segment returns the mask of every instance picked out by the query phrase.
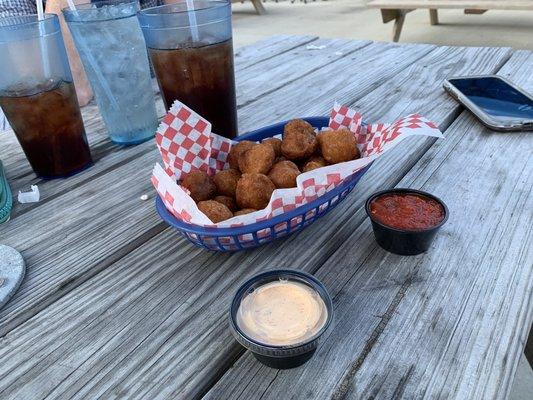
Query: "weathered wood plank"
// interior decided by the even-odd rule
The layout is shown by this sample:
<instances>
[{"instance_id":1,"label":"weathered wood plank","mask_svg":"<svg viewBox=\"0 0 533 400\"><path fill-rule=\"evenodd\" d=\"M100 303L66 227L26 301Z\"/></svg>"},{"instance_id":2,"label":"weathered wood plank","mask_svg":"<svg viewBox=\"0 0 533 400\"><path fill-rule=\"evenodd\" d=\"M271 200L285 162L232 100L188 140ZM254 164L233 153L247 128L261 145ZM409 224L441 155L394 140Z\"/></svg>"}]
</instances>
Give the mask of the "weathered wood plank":
<instances>
[{"instance_id":1,"label":"weathered wood plank","mask_svg":"<svg viewBox=\"0 0 533 400\"><path fill-rule=\"evenodd\" d=\"M394 42L398 42L400 37L404 22L405 22L406 14L411 10L398 10L398 16L395 20L393 26L393 30L392 41Z\"/></svg>"},{"instance_id":2,"label":"weathered wood plank","mask_svg":"<svg viewBox=\"0 0 533 400\"><path fill-rule=\"evenodd\" d=\"M236 49L235 54L235 67L236 71L240 71L254 65L256 65L277 55L315 41L318 38L315 36L276 35L253 44Z\"/></svg>"},{"instance_id":3,"label":"weathered wood plank","mask_svg":"<svg viewBox=\"0 0 533 400\"><path fill-rule=\"evenodd\" d=\"M436 48L429 54L416 62L368 95L352 103L352 107L361 110L368 121L375 121L392 120L412 113L421 112L438 122L441 130L445 130L457 117L463 108L442 89L444 79L451 76L495 73L511 57L511 50L507 48L455 47L440 46Z\"/></svg>"},{"instance_id":4,"label":"weathered wood plank","mask_svg":"<svg viewBox=\"0 0 533 400\"><path fill-rule=\"evenodd\" d=\"M319 88L315 88L314 90L316 95L319 95ZM294 93L295 99L296 99L298 95L296 92L295 95ZM330 100L328 98L327 102L329 105ZM376 79L379 79L379 76L376 76ZM374 49L374 52L378 50L376 49ZM324 107L326 107L325 105L324 103ZM312 93L314 92L309 92Z\"/></svg>"},{"instance_id":5,"label":"weathered wood plank","mask_svg":"<svg viewBox=\"0 0 533 400\"><path fill-rule=\"evenodd\" d=\"M241 109L240 122L240 129L249 130L257 126L256 119L260 118L268 123L278 122L283 116L298 117L317 115L326 115L330 110L332 105L314 100L318 96L345 103L361 97L375 89L423 56L431 51L436 46L421 44L413 44L401 45L393 43L378 42L367 46L356 52L325 66L319 70L308 74L300 80L290 83L276 92L277 101L273 103L269 97L260 97L256 101L250 102ZM295 102L292 96L296 91L305 94L299 102ZM318 94L316 88L320 88Z\"/></svg>"},{"instance_id":6,"label":"weathered wood plank","mask_svg":"<svg viewBox=\"0 0 533 400\"><path fill-rule=\"evenodd\" d=\"M384 9L418 9L422 8L427 9L461 9L484 10L533 10L533 2L530 0L509 0L505 1L493 0L371 0L366 3L368 7Z\"/></svg>"},{"instance_id":7,"label":"weathered wood plank","mask_svg":"<svg viewBox=\"0 0 533 400\"><path fill-rule=\"evenodd\" d=\"M154 152L142 156L113 170L108 174L94 178L90 183L73 189L66 194L53 199L38 208L23 214L2 226L2 242L19 250L23 254L28 268L26 277L15 297L0 310L0 331L3 335L18 318L26 318L37 311L33 309L34 304L39 310L63 292L76 283L76 279L81 273L94 274L128 252L139 243L147 239L164 228L154 209L152 201L140 201L140 195L150 192L147 183L150 176L150 167L157 161Z\"/></svg>"},{"instance_id":8,"label":"weathered wood plank","mask_svg":"<svg viewBox=\"0 0 533 400\"><path fill-rule=\"evenodd\" d=\"M507 135L487 131L471 116L465 113L446 132L446 140L436 142L398 185L430 191L444 199L451 211L451 216L427 254L414 257L395 256L378 248L374 241L369 222L362 224L316 274L335 295L336 325L314 359L305 368L291 371L276 371L263 367L247 354L223 377L206 398L266 399L273 398L428 398L505 398L533 315L531 306L533 250L530 245L533 217L532 201L533 161L529 156L532 149L527 133ZM525 79L533 59L530 52L527 57L518 54L502 71ZM520 156L515 156L516 149L523 149Z\"/></svg>"},{"instance_id":9,"label":"weathered wood plank","mask_svg":"<svg viewBox=\"0 0 533 400\"><path fill-rule=\"evenodd\" d=\"M360 208L368 193L381 187L394 185L427 148L426 144L409 154L401 144L394 152L377 162L349 200L338 207L336 211L305 231L282 242L253 251L230 256L194 251L192 257L184 259L181 243L175 243L171 231L165 231L108 269L30 320L4 339L0 358L13 361L1 370L4 394L19 395L33 389L37 393L49 393L38 389L40 376L49 373L47 367L58 363L71 367L67 378L63 371L51 372L57 380L65 380L50 393L51 398L113 397L120 394L129 398L190 397L200 395L241 352L229 336L226 319L227 305L236 286L253 272L274 266L299 267L313 271L329 257L363 219ZM424 97L406 86L427 85L426 89L440 87L441 76L431 77L431 65L443 60L445 66L439 72L491 72L508 56L506 50L448 49L456 56L442 57L446 52L436 50L409 67L411 79L404 75L395 77L399 90L402 81L408 96L416 94L410 101L404 100L403 107L392 107L402 90L385 100L380 88L359 104L364 109L374 103L380 103L376 112L390 121L406 110L423 112L436 121L445 123L458 107L440 91L430 91ZM337 287L341 288L348 270L333 272L339 276ZM14 353L22 348L26 351L17 359ZM45 329L37 340L32 332ZM390 174L382 175L384 170L391 170ZM298 249L308 249L303 255ZM81 314L74 310L87 310Z\"/></svg>"},{"instance_id":10,"label":"weathered wood plank","mask_svg":"<svg viewBox=\"0 0 533 400\"><path fill-rule=\"evenodd\" d=\"M307 49L307 46L300 46L265 62L259 63L249 67L244 77L239 77L237 95L239 107L242 107L292 82L320 69L329 63L352 54L356 51L372 43L368 41L358 41L343 39L319 39L311 43L315 46L326 46L322 49L316 50Z\"/></svg>"},{"instance_id":11,"label":"weathered wood plank","mask_svg":"<svg viewBox=\"0 0 533 400\"><path fill-rule=\"evenodd\" d=\"M45 202L115 168L128 161L154 150L153 141L130 147L117 146L110 142L107 136L107 131L96 106L91 104L82 110L88 136L95 165L88 170L67 179L47 181L37 178L33 173L12 131L3 133L6 145L0 149L0 157L4 162L13 193L18 193L19 190L26 190L33 184L39 185L42 197L41 203L23 204L15 203L12 218L16 218L18 214L40 206ZM308 43L316 38L305 36L276 36L261 42L257 45L246 46L238 50L236 56L236 65L239 69L237 76L238 108L242 104L284 85L285 83L304 75L308 69L299 70L295 68L291 73L273 81L268 74L258 74L263 69L268 71L282 63L293 64L294 60L284 54ZM370 42L351 42L344 41L346 47L353 50ZM158 115L163 115L165 111L161 99L157 97ZM340 46L340 42L333 42L332 47ZM241 101L241 92L246 94ZM249 71L244 70L250 67L255 67ZM324 43L330 42L325 39ZM281 60L277 61L279 55Z\"/></svg>"},{"instance_id":12,"label":"weathered wood plank","mask_svg":"<svg viewBox=\"0 0 533 400\"><path fill-rule=\"evenodd\" d=\"M464 14L476 14L474 15L484 14L484 13L489 10L483 9L464 9Z\"/></svg>"},{"instance_id":13,"label":"weathered wood plank","mask_svg":"<svg viewBox=\"0 0 533 400\"><path fill-rule=\"evenodd\" d=\"M400 16L400 10L390 9L381 9L380 12L381 10L382 19L383 23L387 23L396 19Z\"/></svg>"},{"instance_id":14,"label":"weathered wood plank","mask_svg":"<svg viewBox=\"0 0 533 400\"><path fill-rule=\"evenodd\" d=\"M430 25L438 25L439 23L438 14L438 10L436 9L429 9L430 21Z\"/></svg>"},{"instance_id":15,"label":"weathered wood plank","mask_svg":"<svg viewBox=\"0 0 533 400\"><path fill-rule=\"evenodd\" d=\"M104 268L117 258L108 258L113 256L120 257L130 250L130 245L138 245L138 240L144 240L143 232L153 234L160 232L163 226L156 216L151 203L144 203L139 200L141 194L153 192L148 178L153 164L158 158L155 149L137 158L131 157L125 164L123 159L111 160L112 166L103 165L107 170L73 185L67 188L63 187L61 195L51 196L49 201L43 201L40 205L2 225L0 233L9 232L4 241L22 252L30 268L27 277L18 293L10 303L0 311L0 336L56 299L63 293ZM99 224L106 225L107 232L116 232L117 239L110 241L104 236L85 244L87 234L97 233ZM62 254L62 263L57 263L57 256L60 251L59 245L69 249L69 256ZM133 227L124 225L118 216L128 216ZM277 92L262 97L277 101ZM254 80L248 83L249 87L261 85L262 81ZM128 196L120 201L116 193L128 193ZM263 117L259 116L255 119L257 124L264 125ZM110 219L106 214L111 208L116 217ZM298 92L291 95L295 103L299 97ZM113 198L108 206L102 199ZM34 236L31 232L44 231L41 235ZM319 88L314 88L314 94L320 95ZM90 201L98 203L91 210ZM335 42L331 47L339 45L344 49L340 42ZM143 216L149 218L141 224ZM83 207L77 203L82 199ZM93 254L93 247L99 250ZM374 51L380 51L378 46ZM79 223L84 229L79 229ZM246 69L242 74L247 75ZM56 243L55 247L49 243ZM51 225L50 229L44 228Z\"/></svg>"},{"instance_id":16,"label":"weathered wood plank","mask_svg":"<svg viewBox=\"0 0 533 400\"><path fill-rule=\"evenodd\" d=\"M431 256L415 270L417 283L407 291L389 324L354 380L356 384L350 397L355 399L377 391L378 396L388 397L401 382L407 398L424 396L432 398L506 399L509 393L518 361L525 344L533 318L533 249L531 245L533 228L533 146L529 133L502 134L486 130L467 111L450 127L447 147L454 147L441 165L445 145L441 143L433 147L399 184L406 186L419 186L443 197L451 211L450 221ZM499 73L510 78L526 90L533 91L533 78L530 73L533 62L533 52L516 52ZM394 355L386 351L396 344L404 350ZM398 268L407 267L407 261L403 259ZM411 371L408 381L401 379ZM394 367L384 371L385 365ZM374 376L382 377L378 382Z\"/></svg>"},{"instance_id":17,"label":"weathered wood plank","mask_svg":"<svg viewBox=\"0 0 533 400\"><path fill-rule=\"evenodd\" d=\"M458 218L463 219L448 228L448 241L439 245L454 249L458 256L445 258L449 254L445 250L437 252L429 259L432 265L421 264L415 273L416 283L408 286L403 299L379 340L355 376L349 392L349 398L364 398L371 394L388 398L401 387L405 398L419 398L423 396L442 398L506 398L527 332L524 328L531 320L531 297L532 279L530 266L533 262L533 253L524 244L531 240L531 209L524 215L515 210L527 210L527 203L531 204L531 196L516 185L516 181L531 186L532 180L526 173L532 165L524 164L524 160L517 160L518 173L507 175L503 184L496 182L502 178L501 165L489 153L483 152L484 162L473 163L476 169L474 174L466 163L468 156L463 156L461 165L445 173L468 176L445 186L434 185L429 189L440 190L450 204L450 193L464 192L451 202L459 212ZM465 186L475 181L481 167L484 172L494 167L500 170L491 176L483 176L494 180L489 184L483 183L489 190L469 196L464 195ZM454 124L454 128L473 136L480 133L478 129L470 129L475 123L471 117L464 123ZM492 199L480 211L474 207L479 203L479 196ZM525 140L513 140L502 145L526 144ZM402 348L402 352L390 355L392 348ZM463 230L459 232L449 231L459 225ZM398 267L408 268L407 262L400 262ZM465 150L478 151L474 146L468 146ZM473 225L479 227L472 233L468 232ZM500 190L507 192L502 196L498 196ZM503 205L494 207L493 201ZM499 224L486 223L492 220Z\"/></svg>"},{"instance_id":18,"label":"weathered wood plank","mask_svg":"<svg viewBox=\"0 0 533 400\"><path fill-rule=\"evenodd\" d=\"M92 103L81 110L93 160L95 164L87 170L67 179L43 180L34 174L19 144L13 131L9 130L2 133L5 144L0 150L0 157L3 161L13 194L17 194L19 190L29 190L30 185L38 185L41 193L41 203L21 204L15 201L12 214L12 219L16 218L18 214L39 206L48 200L101 174L110 168L118 166L123 161L145 154L149 148L149 143L144 143L137 146L130 146L126 147L113 144L108 137L106 128L96 105ZM159 95L156 99L157 111L159 115L163 115L164 107Z\"/></svg>"}]
</instances>

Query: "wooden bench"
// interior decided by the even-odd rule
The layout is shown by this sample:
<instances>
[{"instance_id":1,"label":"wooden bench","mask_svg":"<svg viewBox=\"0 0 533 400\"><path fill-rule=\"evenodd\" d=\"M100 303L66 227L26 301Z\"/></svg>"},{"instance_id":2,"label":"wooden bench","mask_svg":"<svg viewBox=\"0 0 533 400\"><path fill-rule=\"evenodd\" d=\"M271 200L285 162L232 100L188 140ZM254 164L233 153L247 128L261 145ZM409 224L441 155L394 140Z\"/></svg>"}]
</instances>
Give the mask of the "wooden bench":
<instances>
[{"instance_id":1,"label":"wooden bench","mask_svg":"<svg viewBox=\"0 0 533 400\"><path fill-rule=\"evenodd\" d=\"M464 9L465 14L481 14L489 10L533 10L533 0L510 0L506 1L496 0L371 0L367 2L367 6L373 8L380 8L384 24L394 20L393 35L393 41L398 42L405 19L407 13L416 9L429 9L430 19L430 25L438 25L438 9Z\"/></svg>"},{"instance_id":2,"label":"wooden bench","mask_svg":"<svg viewBox=\"0 0 533 400\"><path fill-rule=\"evenodd\" d=\"M250 0L252 3L257 13L257 14L262 15L266 13L266 9L264 7L261 2L261 0ZM231 3L244 2L244 0L230 0L233 2Z\"/></svg>"}]
</instances>

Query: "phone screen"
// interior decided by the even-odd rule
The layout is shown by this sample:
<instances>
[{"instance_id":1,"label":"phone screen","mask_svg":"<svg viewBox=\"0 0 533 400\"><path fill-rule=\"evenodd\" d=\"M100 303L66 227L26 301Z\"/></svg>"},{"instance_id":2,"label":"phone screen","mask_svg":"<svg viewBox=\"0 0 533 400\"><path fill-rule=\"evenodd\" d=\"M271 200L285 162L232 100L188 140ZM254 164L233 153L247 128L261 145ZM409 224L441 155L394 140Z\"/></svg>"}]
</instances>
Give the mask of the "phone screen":
<instances>
[{"instance_id":1,"label":"phone screen","mask_svg":"<svg viewBox=\"0 0 533 400\"><path fill-rule=\"evenodd\" d=\"M518 91L504 81L494 77L484 77L480 78L472 78L450 79L449 82L459 90L465 96L472 102L485 112L495 118L502 120L514 120L518 119L525 120L533 120L533 99Z\"/></svg>"}]
</instances>

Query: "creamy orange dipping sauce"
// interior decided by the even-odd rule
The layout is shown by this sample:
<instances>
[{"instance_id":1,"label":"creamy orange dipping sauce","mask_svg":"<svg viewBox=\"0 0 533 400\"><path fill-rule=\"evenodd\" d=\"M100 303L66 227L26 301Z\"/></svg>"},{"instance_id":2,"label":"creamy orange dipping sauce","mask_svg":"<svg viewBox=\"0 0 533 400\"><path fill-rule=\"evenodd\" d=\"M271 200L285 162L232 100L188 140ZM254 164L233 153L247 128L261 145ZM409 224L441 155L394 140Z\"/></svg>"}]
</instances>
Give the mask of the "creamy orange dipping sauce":
<instances>
[{"instance_id":1,"label":"creamy orange dipping sauce","mask_svg":"<svg viewBox=\"0 0 533 400\"><path fill-rule=\"evenodd\" d=\"M279 346L284 345L292 345L306 341L313 336L325 325L327 318L327 311L325 303L317 292L312 288L300 282L280 280L262 285L243 298L237 312L237 324L245 335L263 344Z\"/></svg>"}]
</instances>

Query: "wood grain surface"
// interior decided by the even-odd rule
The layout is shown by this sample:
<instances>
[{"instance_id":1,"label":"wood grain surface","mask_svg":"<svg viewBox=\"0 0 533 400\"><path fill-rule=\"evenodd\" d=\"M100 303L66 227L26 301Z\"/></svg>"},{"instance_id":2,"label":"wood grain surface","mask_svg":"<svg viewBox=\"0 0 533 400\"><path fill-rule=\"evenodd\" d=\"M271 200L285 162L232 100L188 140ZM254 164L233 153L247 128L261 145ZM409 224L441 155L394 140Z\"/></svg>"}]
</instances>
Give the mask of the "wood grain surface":
<instances>
[{"instance_id":1,"label":"wood grain surface","mask_svg":"<svg viewBox=\"0 0 533 400\"><path fill-rule=\"evenodd\" d=\"M39 206L63 193L111 170L146 153L156 151L152 141L135 146L118 146L109 141L106 128L97 107L93 104L83 108L82 113L95 165L87 170L68 179L42 180L34 175L12 131L3 132L3 145L0 149L0 159L7 160L6 168L13 192L17 194L19 190L28 190L31 184L36 184L40 187L41 195L41 203L20 204L16 203L13 212L14 216ZM288 51L316 41L317 37L280 35L250 46L246 46L236 51L235 59L236 67L239 72L237 76L238 91L249 93L248 102L253 98L253 92L258 98L262 93L261 88L265 85L272 85L272 79L266 74L257 75L257 71L243 71L250 67L254 67L267 70L279 64L274 58ZM165 112L162 100L157 95L156 102L158 115L163 116ZM351 41L348 45L355 48L369 42L359 42ZM294 77L299 76L299 72L295 71ZM238 107L242 104L238 95L239 102Z\"/></svg>"},{"instance_id":2,"label":"wood grain surface","mask_svg":"<svg viewBox=\"0 0 533 400\"><path fill-rule=\"evenodd\" d=\"M60 182L41 205L18 212L8 226L0 226L1 241L19 248L29 263L29 274L17 297L0 311L0 399L76 398L221 399L245 398L408 398L449 394L451 398L503 398L514 375L520 343L524 338L521 328L531 322L531 250L519 243L511 246L501 238L527 239L531 229L531 197L531 162L524 156L517 161L518 169L509 172L499 145L528 146L524 135L490 135L441 90L442 79L450 75L498 72L531 86L524 71L533 64L531 53L494 48L460 48L326 40L309 37L278 37L236 52L241 132L282 119L329 112L333 98L360 108L368 121L389 121L412 112L421 112L445 130L446 141L407 139L376 162L344 203L302 233L254 250L233 254L208 253L187 243L157 218L152 201L140 202L140 194L153 193L148 178L157 153L148 147L105 150L99 171L72 184ZM307 366L291 371L274 371L259 364L232 339L227 326L227 309L236 287L255 272L276 267L300 268L317 274L334 297L337 322ZM361 205L371 192L398 184L419 187L441 195L450 207L461 209L463 199L473 212L471 221L459 218L468 215L462 209L448 223L427 255L400 258L377 248ZM17 171L20 155L12 149L0 149ZM495 208L488 202L476 202L476 194L494 195L501 207ZM529 221L512 212L515 206L530 214ZM482 181L474 181L475 172L489 168ZM308 43L327 46L321 50L307 50ZM95 117L93 128L106 133ZM469 237L469 246L458 244L463 237ZM479 231L462 233L477 223ZM473 223L487 211L486 220ZM276 80L266 72L275 70Z\"/></svg>"},{"instance_id":3,"label":"wood grain surface","mask_svg":"<svg viewBox=\"0 0 533 400\"><path fill-rule=\"evenodd\" d=\"M9 235L1 235L2 239L22 252L27 261L36 267L29 269L27 277L14 299L0 311L0 336L18 323L19 310L22 314L22 321L58 297L56 291L62 293L101 270L136 246L135 227L139 227L141 242L162 229L164 225L155 214L152 201L142 203L139 199L142 194L154 193L149 181L151 166L159 159L154 144L149 141L138 146L122 148L107 141L108 151L100 158L94 157L97 162L92 168L68 179L45 181L35 178L26 161L19 164L26 164L19 175L11 173L11 153L16 145L19 149L15 157L19 161L23 156L18 144L6 146L6 154L2 153L11 187L14 192L30 184L39 184L42 199L39 203L26 205L15 204L12 220L0 228L0 233L9 231ZM274 57L274 49L278 46L280 55L289 49L307 43L314 38L295 37L288 40L275 40L276 44L262 45L250 52L243 49L237 62L249 66L257 64L249 53L266 62ZM106 131L101 119L94 109L89 109L90 118L98 127L97 132ZM268 78L245 83L248 90L259 89ZM114 232L113 239L100 235L99 224L105 225L109 232ZM70 249L70 256L64 255L61 250L50 245L50 241ZM141 226L135 215L151 220ZM90 123L86 128L89 133L89 139L93 139L93 128ZM115 217L110 218L105 212L112 208ZM35 229L43 229L43 235L34 235ZM240 74L245 80L248 75L245 68ZM91 240L88 244L83 240L89 232ZM104 252L93 253L93 246ZM86 258L86 251L91 252L92 257ZM61 263L57 259L58 254L62 254ZM122 223L127 216L129 224ZM100 201L109 197L111 201ZM96 147L92 146L93 156ZM80 223L85 229L79 229ZM38 308L31 308L34 303ZM116 258L110 257L114 253Z\"/></svg>"},{"instance_id":4,"label":"wood grain surface","mask_svg":"<svg viewBox=\"0 0 533 400\"><path fill-rule=\"evenodd\" d=\"M140 202L139 197L149 191L153 192L149 179L151 167L158 158L155 149L137 158L132 157L125 163L89 179L58 196L51 196L50 201L44 200L40 205L12 220L6 227L11 231L6 243L20 250L28 262L36 267L29 269L27 278L16 296L0 313L0 334L7 331L69 290L125 254L137 245L162 230L164 226L156 215L151 202ZM333 106L331 94L323 95L321 86L314 86L307 90L307 95L321 99L322 115ZM360 56L351 59L354 63L369 56L365 50L372 47L373 55L382 51L387 55L391 46L383 43L362 47ZM270 113L255 113L252 129L269 123L272 119ZM407 57L400 63L404 66L419 55L419 47L429 52L432 47L424 45L412 45L414 56ZM361 74L360 79L352 78L350 85L345 84L345 88L359 88L362 80L370 85L368 74ZM261 101L280 103L279 90L261 97ZM31 220L36 222L33 230L46 230L41 235L32 235L28 229ZM56 239L55 244L69 250L64 253L55 246L50 246L51 237ZM291 95L294 103L298 104L301 93L293 91ZM328 64L328 68L339 63L344 66L346 58L342 58ZM288 119L296 115L294 110L288 109L283 119ZM374 73L376 81L383 79L381 75ZM57 252L61 252L61 263L57 261ZM88 244L83 239L91 236L91 240ZM45 220L36 216L49 215ZM343 42L335 42L343 49ZM302 74L302 81L310 76ZM110 209L114 210L111 215L105 211ZM283 100L287 101L286 94L282 93ZM127 216L129 224L122 223ZM392 49L399 50L395 44ZM114 237L106 236L112 232ZM369 72L373 66L368 65ZM58 242L57 238L65 238Z\"/></svg>"},{"instance_id":5,"label":"wood grain surface","mask_svg":"<svg viewBox=\"0 0 533 400\"><path fill-rule=\"evenodd\" d=\"M478 399L506 398L532 320L533 252L530 244L533 221L531 141L528 133L498 134L487 130L465 111L445 132L446 140L437 141L397 185L418 188L441 196L451 211L451 216L427 254L414 257L403 257L390 254L376 246L367 220L316 273L333 295L337 323L313 359L304 368L287 371L272 370L261 365L249 354L241 358L215 386L205 398L329 398L333 399L390 398L437 398ZM501 75L509 75L526 89L532 86L528 71L531 52L515 54L501 70Z\"/></svg>"},{"instance_id":6,"label":"wood grain surface","mask_svg":"<svg viewBox=\"0 0 533 400\"><path fill-rule=\"evenodd\" d=\"M416 9L420 8L439 9L459 9L482 10L533 10L533 0L508 0L504 1L490 0L371 0L367 2L369 7L385 9Z\"/></svg>"}]
</instances>

